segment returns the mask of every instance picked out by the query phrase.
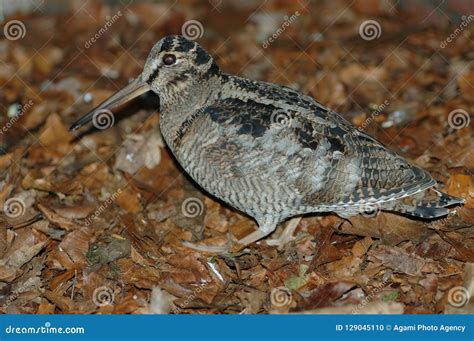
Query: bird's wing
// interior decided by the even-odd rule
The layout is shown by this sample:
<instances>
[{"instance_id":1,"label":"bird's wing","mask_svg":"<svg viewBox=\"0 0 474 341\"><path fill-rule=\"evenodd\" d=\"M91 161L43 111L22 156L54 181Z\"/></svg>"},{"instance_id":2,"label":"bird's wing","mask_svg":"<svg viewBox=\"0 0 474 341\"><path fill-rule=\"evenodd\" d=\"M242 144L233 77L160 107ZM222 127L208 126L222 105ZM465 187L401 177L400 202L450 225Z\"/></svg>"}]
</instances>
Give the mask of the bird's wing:
<instances>
[{"instance_id":1,"label":"bird's wing","mask_svg":"<svg viewBox=\"0 0 474 341\"><path fill-rule=\"evenodd\" d=\"M203 110L195 128L197 134L201 127L210 128L215 133L208 137L213 141L204 145L201 155L210 166L224 177L252 179L273 186L287 186L294 189L302 197L301 205L349 206L369 202L382 202L392 200L418 192L434 185L434 181L428 173L411 165L403 158L388 150L379 142L356 129L339 115L317 107L309 114L306 107L300 111L297 106L283 108L267 103L256 102L250 99L227 98L207 107Z\"/></svg>"}]
</instances>

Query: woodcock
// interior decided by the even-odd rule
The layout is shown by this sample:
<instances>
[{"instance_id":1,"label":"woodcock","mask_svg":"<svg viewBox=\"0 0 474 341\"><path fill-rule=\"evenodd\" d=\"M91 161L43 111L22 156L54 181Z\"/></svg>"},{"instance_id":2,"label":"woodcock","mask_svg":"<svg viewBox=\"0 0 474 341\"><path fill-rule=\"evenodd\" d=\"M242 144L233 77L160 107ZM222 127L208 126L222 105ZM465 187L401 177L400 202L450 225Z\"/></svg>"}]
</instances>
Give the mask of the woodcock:
<instances>
[{"instance_id":1,"label":"woodcock","mask_svg":"<svg viewBox=\"0 0 474 341\"><path fill-rule=\"evenodd\" d=\"M74 130L91 121L106 110L112 109L150 90L157 94L160 100L160 128L165 141L182 167L204 190L255 219L260 228L238 242L246 246L270 234L279 223L290 217L314 212L333 212L344 218L350 217L369 210L386 210L421 218L436 218L449 214L448 206L460 204L464 201L433 189L436 183L426 171L410 164L405 159L384 147L380 142L356 128L337 113L328 109L312 98L285 86L242 78L222 72L215 61L200 45L181 36L168 36L161 39L152 49L148 57L142 74L128 85L72 125Z\"/></svg>"}]
</instances>

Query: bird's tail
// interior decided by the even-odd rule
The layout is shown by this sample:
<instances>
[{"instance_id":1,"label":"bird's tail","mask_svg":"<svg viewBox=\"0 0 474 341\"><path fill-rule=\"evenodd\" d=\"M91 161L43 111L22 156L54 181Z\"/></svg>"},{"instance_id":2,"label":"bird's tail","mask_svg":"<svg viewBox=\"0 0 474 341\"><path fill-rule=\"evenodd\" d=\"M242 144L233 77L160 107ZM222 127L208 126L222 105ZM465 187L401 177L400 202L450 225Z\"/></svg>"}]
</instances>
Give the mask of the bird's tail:
<instances>
[{"instance_id":1,"label":"bird's tail","mask_svg":"<svg viewBox=\"0 0 474 341\"><path fill-rule=\"evenodd\" d=\"M415 217L430 219L438 218L449 214L449 210L448 207L456 205L460 205L464 203L464 199L452 196L434 189L429 189L413 196L386 203L382 206L382 209L397 212Z\"/></svg>"}]
</instances>

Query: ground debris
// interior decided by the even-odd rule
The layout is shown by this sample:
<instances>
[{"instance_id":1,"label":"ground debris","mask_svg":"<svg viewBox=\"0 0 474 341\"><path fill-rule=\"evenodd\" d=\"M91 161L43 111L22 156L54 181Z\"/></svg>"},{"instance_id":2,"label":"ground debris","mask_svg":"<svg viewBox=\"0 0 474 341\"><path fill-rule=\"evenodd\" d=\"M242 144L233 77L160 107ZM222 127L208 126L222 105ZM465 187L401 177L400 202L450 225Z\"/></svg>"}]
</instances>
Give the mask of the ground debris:
<instances>
[{"instance_id":1,"label":"ground debris","mask_svg":"<svg viewBox=\"0 0 474 341\"><path fill-rule=\"evenodd\" d=\"M474 71L472 65L472 40L467 29L455 34L458 23L445 21L458 15L439 15L437 8L428 17L413 4L399 2L392 8L387 1L357 1L349 7L342 1L309 2L304 6L298 2L216 1L191 1L192 6L149 2L130 3L126 9L99 1L88 1L78 6L72 1L64 1L63 12L44 10L20 17L28 29L26 36L17 40L1 39L0 142L0 313L52 314L56 313L177 314L345 313L364 314L438 313L473 313L474 213L474 117ZM345 219L329 214L305 216L297 223L292 235L269 245L263 240L237 252L213 253L190 250L182 242L203 246L226 246L257 228L255 222L200 190L172 157L159 132L159 98L149 92L128 105L114 110L108 129L97 127L76 135L68 130L70 124L140 74L149 50L163 35L181 33L184 22L197 19L205 28L199 43L212 53L224 71L292 87L312 96L413 163L429 171L438 182L439 190L465 199L465 205L441 220L425 221L387 212L375 212ZM361 26L375 21L375 36L365 36ZM117 19L98 40L105 18ZM270 239L283 234L281 226ZM324 13L316 21L314 13Z\"/></svg>"}]
</instances>

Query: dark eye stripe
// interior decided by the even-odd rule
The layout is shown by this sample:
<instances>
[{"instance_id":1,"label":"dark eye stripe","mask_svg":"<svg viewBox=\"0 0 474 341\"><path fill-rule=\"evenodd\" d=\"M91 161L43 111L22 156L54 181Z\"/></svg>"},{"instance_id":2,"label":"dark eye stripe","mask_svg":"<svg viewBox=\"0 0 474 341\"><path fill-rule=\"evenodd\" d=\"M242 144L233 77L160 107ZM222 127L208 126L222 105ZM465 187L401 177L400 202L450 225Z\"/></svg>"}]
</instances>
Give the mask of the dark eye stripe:
<instances>
[{"instance_id":1,"label":"dark eye stripe","mask_svg":"<svg viewBox=\"0 0 474 341\"><path fill-rule=\"evenodd\" d=\"M159 68L157 66L150 75L146 82L147 84L151 85L151 84L157 77L159 72Z\"/></svg>"}]
</instances>

